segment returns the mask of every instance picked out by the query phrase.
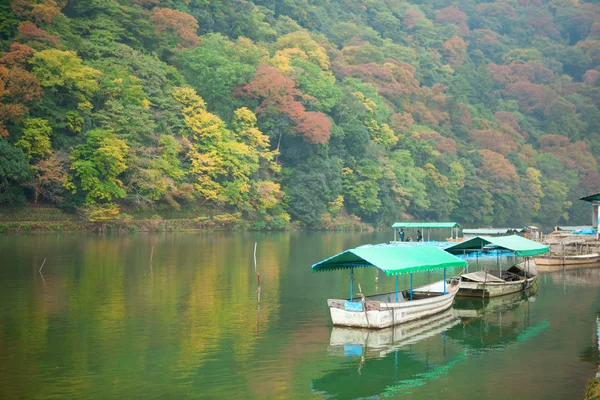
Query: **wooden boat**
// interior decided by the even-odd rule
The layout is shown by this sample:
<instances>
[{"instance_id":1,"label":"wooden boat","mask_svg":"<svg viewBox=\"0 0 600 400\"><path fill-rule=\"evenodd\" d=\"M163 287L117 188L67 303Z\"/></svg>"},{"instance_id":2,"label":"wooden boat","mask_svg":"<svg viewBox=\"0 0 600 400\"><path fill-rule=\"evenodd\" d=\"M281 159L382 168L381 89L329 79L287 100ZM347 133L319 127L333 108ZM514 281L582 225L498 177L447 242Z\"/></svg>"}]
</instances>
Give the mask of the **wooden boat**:
<instances>
[{"instance_id":1,"label":"wooden boat","mask_svg":"<svg viewBox=\"0 0 600 400\"><path fill-rule=\"evenodd\" d=\"M501 296L524 291L532 287L538 276L528 273L519 269L515 265L508 270L496 271L478 271L461 275L461 281L460 290L457 296L487 298Z\"/></svg>"},{"instance_id":2,"label":"wooden boat","mask_svg":"<svg viewBox=\"0 0 600 400\"><path fill-rule=\"evenodd\" d=\"M447 279L412 290L412 273L417 272L443 269L445 274L446 268L466 268L466 262L436 247L430 246L416 246L412 247L389 245L373 245L347 250L312 266L313 272L344 269L350 269L350 300L336 299L328 299L328 305L334 326L340 326L381 329L413 321L442 312L450 308L460 286L460 280L452 279L448 285ZM383 271L388 275L396 275L396 292L369 296L353 297L353 270L357 267L375 267ZM398 287L398 274L411 273L410 289L401 292Z\"/></svg>"},{"instance_id":3,"label":"wooden boat","mask_svg":"<svg viewBox=\"0 0 600 400\"><path fill-rule=\"evenodd\" d=\"M415 289L411 301L406 290L395 301L395 292L366 297L364 299L356 298L352 301L359 306L349 306L345 300L329 299L328 304L334 326L339 326L381 329L421 319L446 310L450 308L459 289L460 281L456 280L448 286L445 295L443 290L444 282L442 281Z\"/></svg>"},{"instance_id":4,"label":"wooden boat","mask_svg":"<svg viewBox=\"0 0 600 400\"><path fill-rule=\"evenodd\" d=\"M570 256L543 256L534 258L537 271L542 272L549 272L567 270L589 267L600 267L600 254L595 253L591 254Z\"/></svg>"}]
</instances>

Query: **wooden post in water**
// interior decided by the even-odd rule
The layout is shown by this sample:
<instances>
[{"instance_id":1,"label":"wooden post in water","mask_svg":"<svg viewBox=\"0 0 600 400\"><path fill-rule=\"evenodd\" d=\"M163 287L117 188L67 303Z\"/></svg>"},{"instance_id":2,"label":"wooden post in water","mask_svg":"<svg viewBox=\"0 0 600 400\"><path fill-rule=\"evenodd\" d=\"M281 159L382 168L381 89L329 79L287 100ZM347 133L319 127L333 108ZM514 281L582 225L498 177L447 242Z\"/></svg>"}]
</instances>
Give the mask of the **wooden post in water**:
<instances>
[{"instance_id":1,"label":"wooden post in water","mask_svg":"<svg viewBox=\"0 0 600 400\"><path fill-rule=\"evenodd\" d=\"M151 251L150 264L152 263L154 250L154 246L153 244Z\"/></svg>"},{"instance_id":2,"label":"wooden post in water","mask_svg":"<svg viewBox=\"0 0 600 400\"><path fill-rule=\"evenodd\" d=\"M410 273L410 291L409 298L412 302L413 296L413 275L414 274Z\"/></svg>"},{"instance_id":3,"label":"wooden post in water","mask_svg":"<svg viewBox=\"0 0 600 400\"><path fill-rule=\"evenodd\" d=\"M396 279L396 303L398 303L399 299L399 286L398 275L397 273L395 277Z\"/></svg>"},{"instance_id":4,"label":"wooden post in water","mask_svg":"<svg viewBox=\"0 0 600 400\"><path fill-rule=\"evenodd\" d=\"M350 272L350 296L349 301L352 301L353 295L353 280L354 282L353 273L353 267L351 267Z\"/></svg>"}]
</instances>

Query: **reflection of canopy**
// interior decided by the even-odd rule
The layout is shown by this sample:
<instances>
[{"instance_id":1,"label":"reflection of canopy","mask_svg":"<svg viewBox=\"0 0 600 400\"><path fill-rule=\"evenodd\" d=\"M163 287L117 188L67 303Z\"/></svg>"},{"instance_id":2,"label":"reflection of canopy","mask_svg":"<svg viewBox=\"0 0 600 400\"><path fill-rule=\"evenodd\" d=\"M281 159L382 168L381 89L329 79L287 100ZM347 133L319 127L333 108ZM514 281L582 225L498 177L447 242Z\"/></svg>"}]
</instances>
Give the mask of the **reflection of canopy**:
<instances>
[{"instance_id":1,"label":"reflection of canopy","mask_svg":"<svg viewBox=\"0 0 600 400\"><path fill-rule=\"evenodd\" d=\"M401 228L406 229L429 229L427 228L436 229L441 229L460 228L459 224L455 222L397 222L392 225L392 228L399 229Z\"/></svg>"},{"instance_id":2,"label":"reflection of canopy","mask_svg":"<svg viewBox=\"0 0 600 400\"><path fill-rule=\"evenodd\" d=\"M385 272L387 276L399 274L450 268L466 267L466 262L436 247L428 246L403 247L399 246L371 246L367 245L345 251L313 265L312 272L373 266Z\"/></svg>"},{"instance_id":3,"label":"reflection of canopy","mask_svg":"<svg viewBox=\"0 0 600 400\"><path fill-rule=\"evenodd\" d=\"M492 237L488 236L477 236L473 238L453 245L446 248L446 251L453 253L460 253L464 251L480 251L484 246L491 245L497 246L498 248L510 251L515 252L517 256L524 257L534 256L545 253L549 251L549 247L517 235L513 235L509 236Z\"/></svg>"}]
</instances>

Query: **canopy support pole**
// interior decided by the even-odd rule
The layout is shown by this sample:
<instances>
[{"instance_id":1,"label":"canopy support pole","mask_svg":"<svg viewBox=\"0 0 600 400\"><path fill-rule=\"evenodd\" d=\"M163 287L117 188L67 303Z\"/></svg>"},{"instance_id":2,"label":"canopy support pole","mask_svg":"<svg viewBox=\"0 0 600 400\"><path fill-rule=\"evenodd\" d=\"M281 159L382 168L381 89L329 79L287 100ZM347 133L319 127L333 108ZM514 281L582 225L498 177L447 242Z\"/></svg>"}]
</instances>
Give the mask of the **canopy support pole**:
<instances>
[{"instance_id":1,"label":"canopy support pole","mask_svg":"<svg viewBox=\"0 0 600 400\"><path fill-rule=\"evenodd\" d=\"M412 302L413 296L413 275L414 274L410 273L410 297L409 297Z\"/></svg>"},{"instance_id":2,"label":"canopy support pole","mask_svg":"<svg viewBox=\"0 0 600 400\"><path fill-rule=\"evenodd\" d=\"M394 231L394 241L397 241L397 229L393 229Z\"/></svg>"},{"instance_id":3,"label":"canopy support pole","mask_svg":"<svg viewBox=\"0 0 600 400\"><path fill-rule=\"evenodd\" d=\"M353 284L354 280L353 275L353 268L350 268L350 296L349 301L352 301L353 297Z\"/></svg>"},{"instance_id":4,"label":"canopy support pole","mask_svg":"<svg viewBox=\"0 0 600 400\"><path fill-rule=\"evenodd\" d=\"M447 293L446 288L446 268L444 268L444 285L443 294L445 295Z\"/></svg>"},{"instance_id":5,"label":"canopy support pole","mask_svg":"<svg viewBox=\"0 0 600 400\"><path fill-rule=\"evenodd\" d=\"M398 275L397 273L395 277L396 279L396 302L400 301L399 300L399 280Z\"/></svg>"}]
</instances>

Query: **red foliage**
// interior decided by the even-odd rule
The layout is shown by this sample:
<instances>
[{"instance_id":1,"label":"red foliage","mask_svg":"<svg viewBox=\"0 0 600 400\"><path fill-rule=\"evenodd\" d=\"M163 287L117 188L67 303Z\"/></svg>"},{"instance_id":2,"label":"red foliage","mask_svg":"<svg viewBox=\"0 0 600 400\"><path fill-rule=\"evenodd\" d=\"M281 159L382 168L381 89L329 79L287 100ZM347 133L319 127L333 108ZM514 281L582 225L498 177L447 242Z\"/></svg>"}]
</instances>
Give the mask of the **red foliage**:
<instances>
[{"instance_id":1,"label":"red foliage","mask_svg":"<svg viewBox=\"0 0 600 400\"><path fill-rule=\"evenodd\" d=\"M469 34L469 29L466 23L467 19L466 15L457 7L453 5L442 9L440 9L436 14L436 21L440 22L457 24L461 30L461 35L465 36Z\"/></svg>"},{"instance_id":2,"label":"red foliage","mask_svg":"<svg viewBox=\"0 0 600 400\"><path fill-rule=\"evenodd\" d=\"M260 99L261 103L256 112L263 113L272 110L286 114L296 125L293 129L298 132L302 133L309 142L317 144L325 143L330 137L331 122L324 113L316 112L307 112L299 99L310 99L310 96L306 96L296 87L296 83L291 79L283 75L279 69L262 63L258 68L252 81L241 88L240 93L248 97Z\"/></svg>"},{"instance_id":3,"label":"red foliage","mask_svg":"<svg viewBox=\"0 0 600 400\"><path fill-rule=\"evenodd\" d=\"M11 7L14 13L22 19L33 19L37 24L42 23L49 24L60 11L61 8L66 4L65 0L58 1L54 0L40 0L36 1L26 0L12 0Z\"/></svg>"},{"instance_id":4,"label":"red foliage","mask_svg":"<svg viewBox=\"0 0 600 400\"><path fill-rule=\"evenodd\" d=\"M498 65L494 63L490 63L488 66L491 78L497 83L504 85L517 82L524 81L535 83L542 83L547 84L554 80L554 72L548 68L535 61L530 61L523 64L514 63L509 65Z\"/></svg>"},{"instance_id":5,"label":"red foliage","mask_svg":"<svg viewBox=\"0 0 600 400\"><path fill-rule=\"evenodd\" d=\"M392 128L396 131L404 133L410 132L409 131L414 122L413 115L407 112L403 113L397 113L392 116Z\"/></svg>"},{"instance_id":6,"label":"red foliage","mask_svg":"<svg viewBox=\"0 0 600 400\"><path fill-rule=\"evenodd\" d=\"M584 84L593 85L597 82L599 71L593 69L586 71L586 72L583 77Z\"/></svg>"},{"instance_id":7,"label":"red foliage","mask_svg":"<svg viewBox=\"0 0 600 400\"><path fill-rule=\"evenodd\" d=\"M356 65L351 65L335 62L333 68L337 74L346 77L351 76L372 84L377 87L382 95L389 99L397 99L400 97L416 93L419 89L419 81L414 78L415 71L414 67L406 63L395 61L393 62L386 62L383 66L376 63L371 63Z\"/></svg>"},{"instance_id":8,"label":"red foliage","mask_svg":"<svg viewBox=\"0 0 600 400\"><path fill-rule=\"evenodd\" d=\"M8 132L6 128L6 123L18 123L28 112L27 103L40 99L42 91L37 78L25 70L18 67L6 68L0 64L0 136L7 136Z\"/></svg>"},{"instance_id":9,"label":"red foliage","mask_svg":"<svg viewBox=\"0 0 600 400\"><path fill-rule=\"evenodd\" d=\"M198 43L200 39L197 34L197 31L199 27L197 20L192 16L184 12L165 8L155 7L152 11L152 15L149 20L155 25L155 32L159 33L168 32L179 38L181 42L180 45L184 48L189 48L194 47Z\"/></svg>"},{"instance_id":10,"label":"red foliage","mask_svg":"<svg viewBox=\"0 0 600 400\"><path fill-rule=\"evenodd\" d=\"M500 124L507 124L516 131L520 131L522 129L521 128L518 121L514 115L511 112L499 111L495 113L496 118Z\"/></svg>"},{"instance_id":11,"label":"red foliage","mask_svg":"<svg viewBox=\"0 0 600 400\"><path fill-rule=\"evenodd\" d=\"M563 165L570 169L577 170L581 181L581 185L589 191L597 189L597 185L600 180L600 176L598 173L598 166L595 158L591 152L587 143L582 141L571 143L567 137L554 134L541 136L539 139L540 147L540 152L546 152L556 156Z\"/></svg>"},{"instance_id":12,"label":"red foliage","mask_svg":"<svg viewBox=\"0 0 600 400\"><path fill-rule=\"evenodd\" d=\"M516 151L518 147L514 139L510 136L501 132L491 129L485 130L474 130L470 132L469 137L481 148L491 150L506 156L508 153Z\"/></svg>"},{"instance_id":13,"label":"red foliage","mask_svg":"<svg viewBox=\"0 0 600 400\"><path fill-rule=\"evenodd\" d=\"M504 96L509 99L515 99L517 100L522 111L529 113L538 113L544 116L548 116L551 108L557 101L558 95L555 91L548 87L543 85L539 85L527 82L518 82L508 84L507 88L503 91Z\"/></svg>"},{"instance_id":14,"label":"red foliage","mask_svg":"<svg viewBox=\"0 0 600 400\"><path fill-rule=\"evenodd\" d=\"M552 20L546 16L540 15L541 16L532 17L527 19L527 23L530 28L534 30L534 36L545 37L552 35L558 35L559 33L558 29L554 26Z\"/></svg>"},{"instance_id":15,"label":"red foliage","mask_svg":"<svg viewBox=\"0 0 600 400\"><path fill-rule=\"evenodd\" d=\"M483 176L490 184L489 188L492 193L504 193L510 190L513 183L518 181L519 177L514 167L503 155L493 151L484 149L479 151L482 156L482 162L481 171Z\"/></svg>"},{"instance_id":16,"label":"red foliage","mask_svg":"<svg viewBox=\"0 0 600 400\"><path fill-rule=\"evenodd\" d=\"M48 43L53 46L59 46L58 36L54 36L50 34L44 30L37 27L31 22L21 22L18 27L18 31L17 40L25 42L44 42Z\"/></svg>"},{"instance_id":17,"label":"red foliage","mask_svg":"<svg viewBox=\"0 0 600 400\"><path fill-rule=\"evenodd\" d=\"M452 138L448 138L441 135L437 132L433 131L423 132L415 133L412 135L422 140L426 140L435 143L437 150L442 153L448 154L454 156L456 155L456 142Z\"/></svg>"},{"instance_id":18,"label":"red foliage","mask_svg":"<svg viewBox=\"0 0 600 400\"><path fill-rule=\"evenodd\" d=\"M472 33L470 38L475 41L475 44L482 47L496 46L500 45L500 41L499 41L495 32L489 29L475 29Z\"/></svg>"},{"instance_id":19,"label":"red foliage","mask_svg":"<svg viewBox=\"0 0 600 400\"><path fill-rule=\"evenodd\" d=\"M305 112L296 121L296 125L293 129L303 134L308 141L314 144L322 144L328 141L330 137L331 123L330 119L324 114L320 112Z\"/></svg>"},{"instance_id":20,"label":"red foliage","mask_svg":"<svg viewBox=\"0 0 600 400\"><path fill-rule=\"evenodd\" d=\"M13 66L17 65L20 66L24 66L27 61L35 52L33 49L28 46L15 42L11 44L10 51L4 54L0 59L0 64L3 64L7 66Z\"/></svg>"},{"instance_id":21,"label":"red foliage","mask_svg":"<svg viewBox=\"0 0 600 400\"><path fill-rule=\"evenodd\" d=\"M448 58L448 62L453 66L457 66L463 64L465 60L466 56L467 43L463 39L459 37L453 37L445 42L443 46Z\"/></svg>"},{"instance_id":22,"label":"red foliage","mask_svg":"<svg viewBox=\"0 0 600 400\"><path fill-rule=\"evenodd\" d=\"M417 11L411 8L409 8L406 12L403 19L403 22L406 28L410 30L414 28L416 22L423 19L423 16Z\"/></svg>"}]
</instances>

